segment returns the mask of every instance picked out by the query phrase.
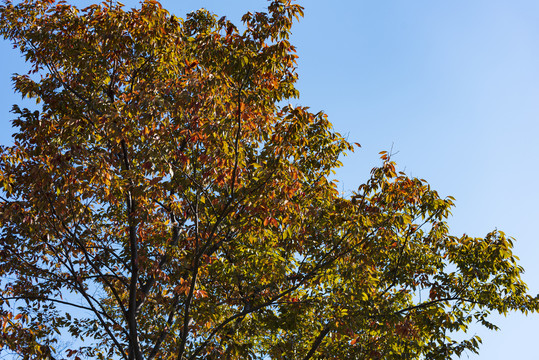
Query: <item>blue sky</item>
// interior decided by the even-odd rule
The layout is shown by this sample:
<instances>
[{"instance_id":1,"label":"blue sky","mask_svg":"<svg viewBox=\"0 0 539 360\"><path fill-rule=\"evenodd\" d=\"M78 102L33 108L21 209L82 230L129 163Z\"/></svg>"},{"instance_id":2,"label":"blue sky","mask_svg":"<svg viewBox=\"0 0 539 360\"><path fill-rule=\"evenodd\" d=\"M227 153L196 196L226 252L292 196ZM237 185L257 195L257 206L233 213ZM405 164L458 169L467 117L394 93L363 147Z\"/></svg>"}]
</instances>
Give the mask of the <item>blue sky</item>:
<instances>
[{"instance_id":1,"label":"blue sky","mask_svg":"<svg viewBox=\"0 0 539 360\"><path fill-rule=\"evenodd\" d=\"M363 145L362 149L344 159L344 166L337 175L343 190L351 190L368 178L370 168L379 164L378 152L392 147L399 167L411 175L426 179L441 195L453 195L457 200L450 223L455 235L467 234L481 237L496 227L517 239L515 251L526 271L525 278L534 294L539 292L539 244L535 227L539 222L538 158L539 108L539 2L535 0L455 0L451 1L415 0L411 1L397 0L374 1L356 0L304 0L305 18L294 28L292 41L298 48L301 98L293 103L310 106L313 111L325 110L338 131ZM523 316L512 314L507 318L495 318L502 330L494 333L474 328L484 341L479 357L469 354L469 359L537 359L536 340L539 327L539 315ZM9 111L13 103L20 103L20 99L12 94L9 76L15 72L25 73L25 65L10 45L2 41L0 47L3 57L0 72L0 143L10 144ZM237 23L244 12L263 10L268 2L260 0L188 0L176 1L168 0L161 3L179 18L189 11L204 7L220 15L226 15ZM137 1L125 0L127 7L135 6ZM78 4L86 4L90 1L71 1Z\"/></svg>"}]
</instances>

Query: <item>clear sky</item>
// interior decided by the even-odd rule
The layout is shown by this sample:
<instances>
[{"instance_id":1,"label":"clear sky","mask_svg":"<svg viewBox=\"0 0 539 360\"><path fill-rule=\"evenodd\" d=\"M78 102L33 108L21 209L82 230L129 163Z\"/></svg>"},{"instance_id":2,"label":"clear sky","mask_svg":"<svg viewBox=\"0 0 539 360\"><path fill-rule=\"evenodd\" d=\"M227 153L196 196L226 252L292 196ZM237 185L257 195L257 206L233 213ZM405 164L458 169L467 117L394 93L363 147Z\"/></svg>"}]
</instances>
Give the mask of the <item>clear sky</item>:
<instances>
[{"instance_id":1,"label":"clear sky","mask_svg":"<svg viewBox=\"0 0 539 360\"><path fill-rule=\"evenodd\" d=\"M467 234L480 237L496 227L517 239L515 251L526 271L525 278L533 294L539 293L539 244L536 227L539 223L539 189L538 185L539 131L539 1L535 0L411 0L302 0L306 17L294 28L292 42L298 47L301 98L293 103L310 106L313 111L325 110L338 131L363 145L362 149L344 159L345 166L337 173L343 190L351 190L367 179L371 168L379 163L378 152L393 147L399 168L414 176L426 179L442 195L453 195L457 200L450 223L455 235ZM537 337L539 326L539 315L523 316L512 314L507 318L494 318L502 330L498 332L474 329L483 339L480 356L469 354L469 359L537 359ZM25 64L7 42L1 41L2 63L0 71L0 143L10 144L10 107L21 100L13 95L9 77L13 72L25 73ZM220 15L226 15L237 23L244 12L263 10L269 2L261 0L164 0L163 6L180 18L190 11L204 7ZM136 6L137 1L123 0L128 7ZM70 1L77 4L87 4L91 1Z\"/></svg>"}]
</instances>

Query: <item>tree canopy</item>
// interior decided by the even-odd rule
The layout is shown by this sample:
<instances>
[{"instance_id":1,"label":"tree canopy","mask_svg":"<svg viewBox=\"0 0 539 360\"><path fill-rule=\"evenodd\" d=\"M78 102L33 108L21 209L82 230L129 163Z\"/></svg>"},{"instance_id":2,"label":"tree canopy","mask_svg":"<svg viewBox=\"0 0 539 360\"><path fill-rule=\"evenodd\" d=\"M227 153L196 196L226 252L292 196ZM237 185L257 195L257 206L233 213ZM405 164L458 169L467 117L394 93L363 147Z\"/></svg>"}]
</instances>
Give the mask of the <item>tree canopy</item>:
<instances>
[{"instance_id":1,"label":"tree canopy","mask_svg":"<svg viewBox=\"0 0 539 360\"><path fill-rule=\"evenodd\" d=\"M295 47L288 42L292 24L303 15L302 7L289 0L273 0L265 13L246 13L240 27L203 9L179 18L168 13L156 0L144 0L138 9L126 10L121 3L111 2L80 9L55 0L28 0L0 5L0 33L20 50L32 67L30 73L13 77L15 91L40 103L38 111L13 106L14 145L0 148L0 354L15 354L24 359L305 359L447 359L466 350L477 352L480 340L477 336L457 341L454 335L466 331L473 321L495 330L487 317L490 312L535 311L539 305L520 278L523 271L512 252L513 240L496 230L481 238L451 235L446 221L453 205L452 197L442 198L424 181L397 171L389 153L382 152L381 166L372 170L371 177L349 197L338 193L333 174L341 156L356 147L334 131L325 114L288 103L298 97Z\"/></svg>"}]
</instances>

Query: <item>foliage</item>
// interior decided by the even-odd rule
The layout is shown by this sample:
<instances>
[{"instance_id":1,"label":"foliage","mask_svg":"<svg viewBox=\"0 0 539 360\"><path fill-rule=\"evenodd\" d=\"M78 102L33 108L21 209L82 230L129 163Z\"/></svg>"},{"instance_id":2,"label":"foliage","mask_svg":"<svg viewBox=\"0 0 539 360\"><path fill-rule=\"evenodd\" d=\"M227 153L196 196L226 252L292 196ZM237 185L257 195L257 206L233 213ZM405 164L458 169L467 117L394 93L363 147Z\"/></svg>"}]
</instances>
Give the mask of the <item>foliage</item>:
<instances>
[{"instance_id":1,"label":"foliage","mask_svg":"<svg viewBox=\"0 0 539 360\"><path fill-rule=\"evenodd\" d=\"M7 1L0 9L0 30L23 54L32 67L30 74L13 76L16 91L43 104L38 112L14 106L15 146L2 146L0 154L1 214L0 287L0 352L17 354L24 359L419 359L446 359L465 350L477 351L480 338L457 342L449 337L475 321L494 329L487 319L489 312L536 311L538 301L528 295L508 237L496 230L483 238L450 236L446 222L453 198L442 199L425 181L398 173L387 152L382 154L383 163L352 197L342 197L331 178L340 156L354 147L332 130L325 114L285 104L296 96L295 48L288 41L292 22L302 16L302 7L287 0L271 1L267 13L245 14L243 29L202 9L181 19L171 15L155 0L145 0L138 9L126 10L118 3L95 5L82 9L50 0L27 0L15 5ZM70 344L66 349L55 348L58 337Z\"/></svg>"}]
</instances>

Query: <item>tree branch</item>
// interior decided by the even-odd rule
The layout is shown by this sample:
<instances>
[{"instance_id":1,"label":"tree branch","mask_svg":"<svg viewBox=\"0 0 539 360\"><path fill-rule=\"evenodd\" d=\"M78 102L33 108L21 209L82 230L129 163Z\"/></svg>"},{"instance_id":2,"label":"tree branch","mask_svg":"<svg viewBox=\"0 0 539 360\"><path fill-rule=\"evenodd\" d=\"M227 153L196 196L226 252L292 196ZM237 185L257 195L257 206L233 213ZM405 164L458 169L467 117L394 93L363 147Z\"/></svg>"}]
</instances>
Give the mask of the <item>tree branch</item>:
<instances>
[{"instance_id":1,"label":"tree branch","mask_svg":"<svg viewBox=\"0 0 539 360\"><path fill-rule=\"evenodd\" d=\"M307 360L311 359L321 344L325 336L329 333L330 329L330 324L328 323L316 338L312 345L310 350L303 359L303 360Z\"/></svg>"}]
</instances>

